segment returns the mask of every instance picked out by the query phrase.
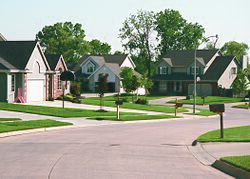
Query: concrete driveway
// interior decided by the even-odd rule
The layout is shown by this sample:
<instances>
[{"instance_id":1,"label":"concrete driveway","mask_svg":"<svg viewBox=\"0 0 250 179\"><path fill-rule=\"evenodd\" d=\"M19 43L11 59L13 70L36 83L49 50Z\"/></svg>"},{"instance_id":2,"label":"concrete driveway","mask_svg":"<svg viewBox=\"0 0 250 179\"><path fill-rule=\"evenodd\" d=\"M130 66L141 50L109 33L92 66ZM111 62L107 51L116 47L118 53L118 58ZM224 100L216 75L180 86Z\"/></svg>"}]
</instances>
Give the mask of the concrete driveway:
<instances>
[{"instance_id":1,"label":"concrete driveway","mask_svg":"<svg viewBox=\"0 0 250 179\"><path fill-rule=\"evenodd\" d=\"M186 119L178 120L178 119L156 122L143 122L127 124L119 124L94 127L75 128L69 129L24 135L0 139L0 178L51 178L55 179L70 178L76 179L89 178L122 178L127 179L134 178L139 179L164 178L230 178L229 176L215 169L200 163L190 151L189 148L193 140L202 133L219 128L219 119L215 118L207 118L198 120ZM237 112L234 108L225 115L225 127L244 125L250 125L249 114L247 110Z\"/></svg>"}]
</instances>

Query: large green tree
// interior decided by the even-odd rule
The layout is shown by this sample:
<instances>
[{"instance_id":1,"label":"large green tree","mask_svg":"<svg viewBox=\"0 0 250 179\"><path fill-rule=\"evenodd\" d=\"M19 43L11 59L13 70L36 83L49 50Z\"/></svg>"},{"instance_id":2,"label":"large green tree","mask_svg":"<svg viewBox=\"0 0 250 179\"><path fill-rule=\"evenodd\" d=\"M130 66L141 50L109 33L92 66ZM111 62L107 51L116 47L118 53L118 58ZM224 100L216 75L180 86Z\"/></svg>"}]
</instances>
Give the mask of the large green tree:
<instances>
[{"instance_id":1,"label":"large green tree","mask_svg":"<svg viewBox=\"0 0 250 179\"><path fill-rule=\"evenodd\" d=\"M61 54L63 55L66 62L70 62L73 63L77 62L80 57L90 51L90 47L87 41L83 39L85 38L85 32L82 28L82 25L78 23L74 24L70 23L72 22L68 22L62 23L61 22L53 25L46 26L40 31L36 34L36 40L38 40L45 51L45 53L54 54Z\"/></svg>"},{"instance_id":2,"label":"large green tree","mask_svg":"<svg viewBox=\"0 0 250 179\"><path fill-rule=\"evenodd\" d=\"M244 70L239 70L238 75L237 73L237 78L235 80L232 85L233 92L237 95L241 96L243 95L244 97L246 90L247 92L248 84L248 83L246 75L247 72L242 71Z\"/></svg>"},{"instance_id":3,"label":"large green tree","mask_svg":"<svg viewBox=\"0 0 250 179\"><path fill-rule=\"evenodd\" d=\"M95 39L93 41L92 39L89 43L90 47L91 50L89 51L93 54L100 55L106 54L110 54L111 52L111 47L108 43L104 42L99 41L101 40Z\"/></svg>"},{"instance_id":4,"label":"large green tree","mask_svg":"<svg viewBox=\"0 0 250 179\"><path fill-rule=\"evenodd\" d=\"M156 21L156 28L158 36L158 40L160 40L159 48L160 54L161 56L165 54L167 50L185 50L197 48L201 41L203 40L205 31L203 27L197 23L190 23L185 20L178 11L169 9L167 9L158 13L157 12Z\"/></svg>"},{"instance_id":5,"label":"large green tree","mask_svg":"<svg viewBox=\"0 0 250 179\"><path fill-rule=\"evenodd\" d=\"M132 15L124 21L123 26L120 30L119 38L120 37L121 38L123 45L128 52L132 55L136 56L146 65L148 76L150 76L151 72L151 62L153 59L155 55L155 30L154 32L155 26L155 15L153 12L149 11L145 11L139 10L136 15ZM137 63L136 61L135 59L135 63Z\"/></svg>"},{"instance_id":6,"label":"large green tree","mask_svg":"<svg viewBox=\"0 0 250 179\"><path fill-rule=\"evenodd\" d=\"M237 60L239 60L241 56L246 55L249 48L249 46L245 43L241 43L234 41L228 41L230 42L226 42L221 49L221 53L222 51L223 55L236 56Z\"/></svg>"}]
</instances>

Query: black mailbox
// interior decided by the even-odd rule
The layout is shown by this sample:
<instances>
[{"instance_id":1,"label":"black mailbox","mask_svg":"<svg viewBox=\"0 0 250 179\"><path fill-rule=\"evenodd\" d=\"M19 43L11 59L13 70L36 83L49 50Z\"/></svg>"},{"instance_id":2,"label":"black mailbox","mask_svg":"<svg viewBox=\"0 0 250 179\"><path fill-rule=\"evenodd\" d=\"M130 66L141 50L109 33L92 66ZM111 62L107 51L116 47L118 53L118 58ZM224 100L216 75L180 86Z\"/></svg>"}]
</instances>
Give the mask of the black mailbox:
<instances>
[{"instance_id":1,"label":"black mailbox","mask_svg":"<svg viewBox=\"0 0 250 179\"><path fill-rule=\"evenodd\" d=\"M75 79L75 74L73 72L69 71L66 71L62 72L60 76L60 80L65 81L74 81Z\"/></svg>"},{"instance_id":2,"label":"black mailbox","mask_svg":"<svg viewBox=\"0 0 250 179\"><path fill-rule=\"evenodd\" d=\"M176 103L176 108L182 107L183 105L183 103L178 103L180 102Z\"/></svg>"},{"instance_id":3,"label":"black mailbox","mask_svg":"<svg viewBox=\"0 0 250 179\"><path fill-rule=\"evenodd\" d=\"M116 100L115 103L117 105L122 105L123 103L123 101L121 100Z\"/></svg>"},{"instance_id":4,"label":"black mailbox","mask_svg":"<svg viewBox=\"0 0 250 179\"><path fill-rule=\"evenodd\" d=\"M201 99L204 99L208 96L201 96Z\"/></svg>"},{"instance_id":5,"label":"black mailbox","mask_svg":"<svg viewBox=\"0 0 250 179\"><path fill-rule=\"evenodd\" d=\"M211 104L210 103L209 108L211 112L220 113L225 112L225 105L223 104Z\"/></svg>"}]
</instances>

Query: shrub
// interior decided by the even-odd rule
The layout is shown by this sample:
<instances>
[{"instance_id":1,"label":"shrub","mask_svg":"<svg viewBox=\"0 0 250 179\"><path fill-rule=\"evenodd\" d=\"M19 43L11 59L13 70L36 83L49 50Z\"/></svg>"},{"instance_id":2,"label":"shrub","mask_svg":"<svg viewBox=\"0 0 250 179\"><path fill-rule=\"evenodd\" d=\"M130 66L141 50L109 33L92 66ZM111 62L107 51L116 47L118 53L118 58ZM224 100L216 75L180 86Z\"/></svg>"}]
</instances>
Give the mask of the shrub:
<instances>
[{"instance_id":1,"label":"shrub","mask_svg":"<svg viewBox=\"0 0 250 179\"><path fill-rule=\"evenodd\" d=\"M142 105L148 104L148 100L143 98L139 98L134 102L137 104L144 104Z\"/></svg>"}]
</instances>

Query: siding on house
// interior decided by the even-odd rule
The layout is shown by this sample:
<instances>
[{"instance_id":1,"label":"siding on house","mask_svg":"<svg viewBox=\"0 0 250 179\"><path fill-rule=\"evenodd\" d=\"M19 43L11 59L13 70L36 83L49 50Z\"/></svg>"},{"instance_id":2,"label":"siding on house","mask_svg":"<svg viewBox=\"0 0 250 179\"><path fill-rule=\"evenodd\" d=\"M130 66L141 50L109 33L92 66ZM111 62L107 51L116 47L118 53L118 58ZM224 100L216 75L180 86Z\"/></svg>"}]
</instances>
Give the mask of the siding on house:
<instances>
[{"instance_id":1,"label":"siding on house","mask_svg":"<svg viewBox=\"0 0 250 179\"><path fill-rule=\"evenodd\" d=\"M7 74L5 73L0 73L0 101L2 101L6 102L7 100L7 84L6 86L7 82Z\"/></svg>"}]
</instances>

